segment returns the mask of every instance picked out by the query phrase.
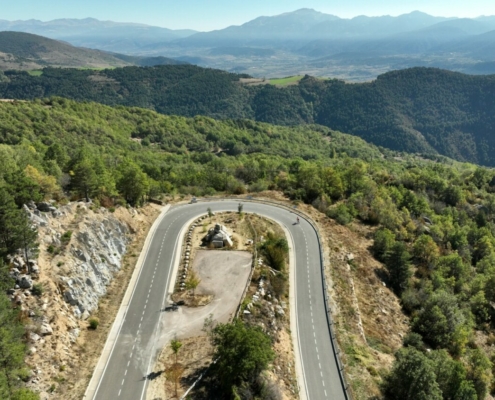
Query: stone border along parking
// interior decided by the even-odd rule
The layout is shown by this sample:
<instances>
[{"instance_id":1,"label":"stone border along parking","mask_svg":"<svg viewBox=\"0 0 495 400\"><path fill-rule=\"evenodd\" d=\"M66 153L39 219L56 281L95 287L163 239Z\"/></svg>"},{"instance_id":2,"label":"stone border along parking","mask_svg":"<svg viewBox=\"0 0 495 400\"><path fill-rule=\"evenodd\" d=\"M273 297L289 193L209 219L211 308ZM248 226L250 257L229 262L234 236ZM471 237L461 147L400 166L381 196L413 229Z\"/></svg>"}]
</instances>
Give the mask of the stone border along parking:
<instances>
[{"instance_id":1,"label":"stone border along parking","mask_svg":"<svg viewBox=\"0 0 495 400\"><path fill-rule=\"evenodd\" d=\"M146 238L141 252L118 311L111 329L109 333L100 357L92 375L91 379L85 392L83 399L93 399L95 394L100 386L101 380L107 367L108 361L113 351L127 312L128 306L131 301L149 249L149 245L153 238L159 225L171 206L169 204L164 206L160 214L151 227Z\"/></svg>"},{"instance_id":2,"label":"stone border along parking","mask_svg":"<svg viewBox=\"0 0 495 400\"><path fill-rule=\"evenodd\" d=\"M242 305L246 297L253 275L254 271L256 267L258 253L257 252L257 233L250 220L250 218L248 221L252 231L254 237L253 242L253 260L252 265L251 272L248 279L239 304L237 308L237 310L235 318L238 318L242 307Z\"/></svg>"}]
</instances>

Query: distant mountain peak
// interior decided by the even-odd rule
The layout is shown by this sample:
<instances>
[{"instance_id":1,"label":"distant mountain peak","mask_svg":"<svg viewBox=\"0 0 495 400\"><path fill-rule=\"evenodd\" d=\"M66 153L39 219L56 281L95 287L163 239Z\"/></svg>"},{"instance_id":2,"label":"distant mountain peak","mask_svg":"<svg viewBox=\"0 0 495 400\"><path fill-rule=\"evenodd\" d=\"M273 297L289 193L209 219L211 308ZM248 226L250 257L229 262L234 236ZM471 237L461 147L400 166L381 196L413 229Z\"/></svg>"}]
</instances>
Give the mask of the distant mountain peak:
<instances>
[{"instance_id":1,"label":"distant mountain peak","mask_svg":"<svg viewBox=\"0 0 495 400\"><path fill-rule=\"evenodd\" d=\"M303 8L290 12L284 13L287 14L320 14L322 13L311 8Z\"/></svg>"}]
</instances>

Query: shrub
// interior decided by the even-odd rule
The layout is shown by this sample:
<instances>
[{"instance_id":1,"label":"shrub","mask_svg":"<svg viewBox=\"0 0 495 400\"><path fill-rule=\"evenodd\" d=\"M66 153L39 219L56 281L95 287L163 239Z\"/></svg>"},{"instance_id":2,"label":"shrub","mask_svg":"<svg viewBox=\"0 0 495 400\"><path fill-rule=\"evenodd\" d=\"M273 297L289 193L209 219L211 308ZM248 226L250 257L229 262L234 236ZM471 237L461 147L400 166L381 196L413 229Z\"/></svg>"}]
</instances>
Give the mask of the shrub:
<instances>
[{"instance_id":1,"label":"shrub","mask_svg":"<svg viewBox=\"0 0 495 400\"><path fill-rule=\"evenodd\" d=\"M89 325L90 329L95 330L98 328L99 324L99 319L97 318L90 318L88 322L89 322Z\"/></svg>"},{"instance_id":2,"label":"shrub","mask_svg":"<svg viewBox=\"0 0 495 400\"><path fill-rule=\"evenodd\" d=\"M38 284L34 284L31 290L32 294L37 295L35 296L40 296L44 293L44 289L41 283L36 283Z\"/></svg>"},{"instance_id":3,"label":"shrub","mask_svg":"<svg viewBox=\"0 0 495 400\"><path fill-rule=\"evenodd\" d=\"M280 298L284 296L287 289L288 280L286 274L282 273L278 273L270 278L271 285L274 292L277 297Z\"/></svg>"},{"instance_id":4,"label":"shrub","mask_svg":"<svg viewBox=\"0 0 495 400\"><path fill-rule=\"evenodd\" d=\"M53 254L55 251L55 247L53 245L49 245L47 249L47 252L51 254Z\"/></svg>"},{"instance_id":5,"label":"shrub","mask_svg":"<svg viewBox=\"0 0 495 400\"><path fill-rule=\"evenodd\" d=\"M68 243L70 240L72 235L72 231L68 230L61 236L61 241L64 243Z\"/></svg>"},{"instance_id":6,"label":"shrub","mask_svg":"<svg viewBox=\"0 0 495 400\"><path fill-rule=\"evenodd\" d=\"M353 221L353 216L348 208L345 204L339 204L336 208L332 208L327 211L327 215L331 218L336 220L339 224L344 225L346 225Z\"/></svg>"}]
</instances>

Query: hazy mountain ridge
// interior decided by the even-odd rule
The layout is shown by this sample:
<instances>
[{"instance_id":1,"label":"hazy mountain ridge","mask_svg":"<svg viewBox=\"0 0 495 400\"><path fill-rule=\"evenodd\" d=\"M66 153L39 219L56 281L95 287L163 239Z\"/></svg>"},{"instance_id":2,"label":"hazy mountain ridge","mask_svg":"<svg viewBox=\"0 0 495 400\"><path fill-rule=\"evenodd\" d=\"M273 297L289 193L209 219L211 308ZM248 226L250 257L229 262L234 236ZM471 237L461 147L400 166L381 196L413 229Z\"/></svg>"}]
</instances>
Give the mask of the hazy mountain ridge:
<instances>
[{"instance_id":1,"label":"hazy mountain ridge","mask_svg":"<svg viewBox=\"0 0 495 400\"><path fill-rule=\"evenodd\" d=\"M490 62L495 60L495 39L487 33L495 30L495 16L483 16L476 19L436 17L417 11L395 17L389 16L372 17L362 16L347 19L309 9L302 9L296 11L268 17L262 16L238 26L233 26L209 32L198 32L190 30L173 30L141 24L119 23L88 18L83 20L65 19L43 22L34 20L24 21L0 21L0 30L5 29L29 32L68 42L75 45L117 53L150 57L164 57L188 61L201 66L245 73L259 77L273 77L306 74L317 76L329 76L354 81L365 81L391 70L421 66L435 67L470 73L495 73Z\"/></svg>"},{"instance_id":2,"label":"hazy mountain ridge","mask_svg":"<svg viewBox=\"0 0 495 400\"><path fill-rule=\"evenodd\" d=\"M141 57L129 56L73 46L65 42L46 38L41 36L27 33L3 31L0 35L0 70L30 70L48 67L91 68L109 68L135 65L142 66L177 64L184 64L184 62L178 61L163 57Z\"/></svg>"},{"instance_id":3,"label":"hazy mountain ridge","mask_svg":"<svg viewBox=\"0 0 495 400\"><path fill-rule=\"evenodd\" d=\"M135 23L122 23L110 21L102 21L92 18L85 19L59 19L45 22L37 20L15 21L0 20L0 30L17 31L41 35L54 39L67 41L76 46L96 48L103 50L126 53L138 51L142 47L158 42L166 42L182 38L197 32L189 29L175 30Z\"/></svg>"}]
</instances>

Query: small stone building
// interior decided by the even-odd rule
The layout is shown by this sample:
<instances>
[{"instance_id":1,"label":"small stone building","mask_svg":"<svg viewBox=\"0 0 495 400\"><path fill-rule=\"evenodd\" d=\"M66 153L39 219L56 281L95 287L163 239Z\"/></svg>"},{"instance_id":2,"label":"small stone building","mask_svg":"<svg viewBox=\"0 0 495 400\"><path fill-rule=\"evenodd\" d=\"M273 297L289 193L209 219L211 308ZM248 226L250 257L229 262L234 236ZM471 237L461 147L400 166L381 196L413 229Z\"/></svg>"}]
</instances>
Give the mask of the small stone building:
<instances>
[{"instance_id":1,"label":"small stone building","mask_svg":"<svg viewBox=\"0 0 495 400\"><path fill-rule=\"evenodd\" d=\"M228 232L226 227L216 223L215 227L210 229L207 234L203 239L203 243L207 245L211 245L216 248L222 248L226 246L232 246L233 244L231 237Z\"/></svg>"}]
</instances>

